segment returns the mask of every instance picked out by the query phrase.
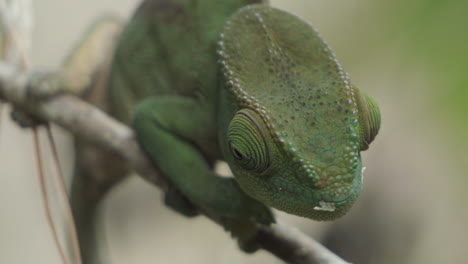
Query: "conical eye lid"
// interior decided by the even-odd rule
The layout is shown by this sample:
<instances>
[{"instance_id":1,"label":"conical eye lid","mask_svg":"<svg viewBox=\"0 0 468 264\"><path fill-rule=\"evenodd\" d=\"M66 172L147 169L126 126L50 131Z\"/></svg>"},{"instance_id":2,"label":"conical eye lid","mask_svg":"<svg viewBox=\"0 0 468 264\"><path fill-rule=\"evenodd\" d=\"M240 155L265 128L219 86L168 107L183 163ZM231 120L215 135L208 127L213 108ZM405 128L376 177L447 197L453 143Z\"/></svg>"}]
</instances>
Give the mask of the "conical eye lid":
<instances>
[{"instance_id":1,"label":"conical eye lid","mask_svg":"<svg viewBox=\"0 0 468 264\"><path fill-rule=\"evenodd\" d=\"M265 132L269 132L270 131L265 131L265 129L260 122L264 122L260 119L262 118L258 118L254 115L260 115L254 111L254 110L246 108L241 110L236 113L236 115L243 115L253 123L258 131L261 137L262 142L265 147L266 154L269 161L269 148L265 134Z\"/></svg>"},{"instance_id":2,"label":"conical eye lid","mask_svg":"<svg viewBox=\"0 0 468 264\"><path fill-rule=\"evenodd\" d=\"M373 98L366 93L356 88L359 97L360 107L363 114L361 118L363 119L364 125L364 140L366 144L366 148L373 140L376 136L380 128L380 111L377 104Z\"/></svg>"},{"instance_id":3,"label":"conical eye lid","mask_svg":"<svg viewBox=\"0 0 468 264\"><path fill-rule=\"evenodd\" d=\"M250 158L252 156L257 156L262 155L258 151L263 148L267 151L266 145L264 141L263 135L260 135L260 139L257 135L262 133L256 127L249 125L241 124L242 128L240 128L234 130L236 131L231 131L230 145L231 145L246 158ZM246 129L244 132L243 128ZM240 144L235 144L237 142Z\"/></svg>"},{"instance_id":4,"label":"conical eye lid","mask_svg":"<svg viewBox=\"0 0 468 264\"><path fill-rule=\"evenodd\" d=\"M271 166L270 150L267 142L265 133L269 133L269 131L262 125L263 120L259 117L259 113L256 113L254 109L245 108L236 112L235 116L237 115L241 115L249 120L253 125L253 127L259 132L255 134L259 134L261 139L257 142L263 146L257 146L259 147L263 147L265 150L265 159L266 163L265 166L262 166L262 173L266 172ZM232 143L230 140L229 144L231 148Z\"/></svg>"}]
</instances>

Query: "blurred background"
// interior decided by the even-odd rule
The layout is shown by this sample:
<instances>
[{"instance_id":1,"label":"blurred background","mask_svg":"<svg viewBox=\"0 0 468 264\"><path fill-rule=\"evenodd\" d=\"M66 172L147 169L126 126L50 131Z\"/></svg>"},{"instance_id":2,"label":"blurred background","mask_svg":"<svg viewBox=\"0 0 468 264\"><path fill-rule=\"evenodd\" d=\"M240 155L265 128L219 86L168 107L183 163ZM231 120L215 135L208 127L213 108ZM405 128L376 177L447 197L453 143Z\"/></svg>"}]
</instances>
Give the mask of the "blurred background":
<instances>
[{"instance_id":1,"label":"blurred background","mask_svg":"<svg viewBox=\"0 0 468 264\"><path fill-rule=\"evenodd\" d=\"M419 0L408 1L334 0L275 0L272 5L292 12L309 20L328 42L356 85L370 94L379 102L382 115L381 131L368 151L362 153L366 168L364 192L350 213L338 221L326 223L318 222L278 213L280 222L296 226L320 241L345 259L354 263L465 263L468 244L468 174L467 134L468 92L468 16L468 2L463 0L441 1ZM161 193L137 177L130 177L112 191L102 206L98 226L102 232L100 246L108 257L108 263L282 263L265 252L247 255L240 253L235 244L222 229L201 217L188 220L161 206ZM8 112L3 110L0 128L0 263L61 263L45 218L38 185L31 133L18 128L9 121ZM32 53L32 66L37 69L55 69L92 21L104 13L115 13L127 18L140 1L122 0L78 1L42 0L34 2L34 29ZM72 153L68 133L58 132L62 165L69 172L72 167ZM61 206L57 204L54 215L60 215Z\"/></svg>"}]
</instances>

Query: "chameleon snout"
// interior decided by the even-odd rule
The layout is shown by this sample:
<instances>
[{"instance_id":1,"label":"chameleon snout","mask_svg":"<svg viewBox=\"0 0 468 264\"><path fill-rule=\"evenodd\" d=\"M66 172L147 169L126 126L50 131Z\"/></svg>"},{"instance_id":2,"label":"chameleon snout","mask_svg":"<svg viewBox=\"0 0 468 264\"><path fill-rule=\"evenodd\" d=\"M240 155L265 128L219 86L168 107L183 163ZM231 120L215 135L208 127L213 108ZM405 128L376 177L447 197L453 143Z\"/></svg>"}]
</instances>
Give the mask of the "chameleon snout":
<instances>
[{"instance_id":1,"label":"chameleon snout","mask_svg":"<svg viewBox=\"0 0 468 264\"><path fill-rule=\"evenodd\" d=\"M362 188L362 176L363 170L358 170L350 175L324 175L320 178L325 179L335 179L328 182L328 184L324 184L319 192L321 195L315 197L315 203L313 209L319 211L326 211L333 212L337 208L343 207L347 207L355 201L359 194ZM347 178L348 180L342 181Z\"/></svg>"}]
</instances>

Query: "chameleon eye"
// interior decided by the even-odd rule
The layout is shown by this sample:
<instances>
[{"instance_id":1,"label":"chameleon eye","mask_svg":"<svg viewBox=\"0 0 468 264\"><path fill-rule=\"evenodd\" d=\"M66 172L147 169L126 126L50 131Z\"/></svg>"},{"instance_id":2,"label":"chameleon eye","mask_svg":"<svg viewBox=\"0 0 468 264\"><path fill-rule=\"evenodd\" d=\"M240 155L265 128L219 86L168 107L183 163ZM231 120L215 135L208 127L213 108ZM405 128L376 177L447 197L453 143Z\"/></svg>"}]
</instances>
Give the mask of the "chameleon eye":
<instances>
[{"instance_id":1,"label":"chameleon eye","mask_svg":"<svg viewBox=\"0 0 468 264\"><path fill-rule=\"evenodd\" d=\"M371 142L372 142L378 133L380 128L380 124L381 120L380 111L377 104L375 100L367 94L356 89L357 91L359 108L362 114L361 117L360 127L363 132L363 138L361 144L361 150L366 150Z\"/></svg>"},{"instance_id":2,"label":"chameleon eye","mask_svg":"<svg viewBox=\"0 0 468 264\"><path fill-rule=\"evenodd\" d=\"M232 143L230 143L230 150L236 160L241 160L245 157L243 155L236 147L232 146Z\"/></svg>"},{"instance_id":3,"label":"chameleon eye","mask_svg":"<svg viewBox=\"0 0 468 264\"><path fill-rule=\"evenodd\" d=\"M256 113L251 110L244 109L237 112L230 123L228 130L228 139L229 149L231 154L239 165L245 169L258 172L263 172L269 167L270 163L269 154L264 135L261 127L258 122L262 122Z\"/></svg>"}]
</instances>

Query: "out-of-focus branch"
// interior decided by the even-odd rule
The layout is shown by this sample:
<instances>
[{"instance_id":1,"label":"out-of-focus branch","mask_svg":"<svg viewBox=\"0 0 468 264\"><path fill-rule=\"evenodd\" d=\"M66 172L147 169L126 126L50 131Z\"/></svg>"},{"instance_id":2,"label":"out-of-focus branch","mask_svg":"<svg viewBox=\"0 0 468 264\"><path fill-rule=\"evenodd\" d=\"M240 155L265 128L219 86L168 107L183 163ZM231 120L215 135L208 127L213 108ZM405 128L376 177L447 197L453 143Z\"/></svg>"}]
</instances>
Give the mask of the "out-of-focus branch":
<instances>
[{"instance_id":1,"label":"out-of-focus branch","mask_svg":"<svg viewBox=\"0 0 468 264\"><path fill-rule=\"evenodd\" d=\"M24 111L41 120L54 123L66 129L75 135L86 139L90 142L111 150L119 154L140 174L150 181L163 188L166 187L165 181L156 171L140 149L130 128L117 121L97 108L73 95L66 94L54 96L53 98L41 100L29 96L29 84L33 74L21 72L10 66L4 63L0 63L0 98L11 103L16 107ZM45 81L43 82L34 82L34 85L54 85ZM41 87L35 87L30 90L41 90ZM67 80L67 82L74 82L74 80Z\"/></svg>"},{"instance_id":2,"label":"out-of-focus branch","mask_svg":"<svg viewBox=\"0 0 468 264\"><path fill-rule=\"evenodd\" d=\"M11 103L18 108L41 120L54 123L64 128L77 136L87 140L91 143L113 151L122 157L133 169L147 180L163 189L167 188L167 182L146 157L136 142L134 133L130 128L114 119L97 108L72 95L58 95L49 99L32 98L29 94L29 89L40 91L41 87L30 87L31 84L36 86L52 84L48 82L31 82L31 73L20 72L13 67L4 63L0 63L0 98ZM257 240L261 247L289 263L324 263L335 264L347 263L304 234L294 229L286 227L275 226L271 227L262 227L259 232ZM67 80L68 83L74 80ZM55 85L63 85L59 83Z\"/></svg>"},{"instance_id":3,"label":"out-of-focus branch","mask_svg":"<svg viewBox=\"0 0 468 264\"><path fill-rule=\"evenodd\" d=\"M30 47L32 43L31 39L32 37L33 19L32 0L18 0L14 1L4 0L0 0L0 31L2 36L0 42L0 57L11 64L16 65L25 69L29 64L31 48Z\"/></svg>"},{"instance_id":4,"label":"out-of-focus branch","mask_svg":"<svg viewBox=\"0 0 468 264\"><path fill-rule=\"evenodd\" d=\"M286 226L277 225L270 227L261 227L257 236L257 242L266 250L288 263L295 263L302 264L309 263L326 264L324 263L333 264L348 264L350 263L345 261L319 243L300 231L298 229Z\"/></svg>"}]
</instances>

